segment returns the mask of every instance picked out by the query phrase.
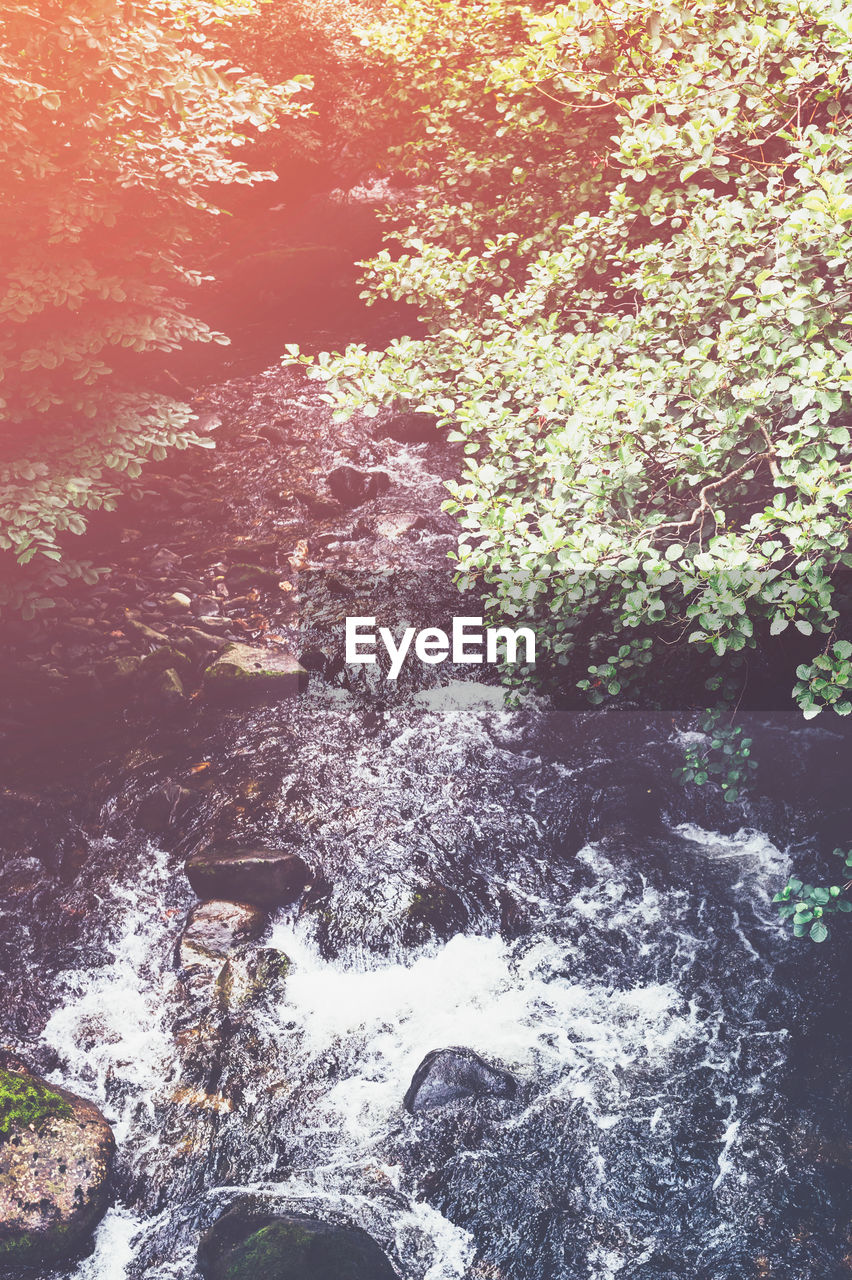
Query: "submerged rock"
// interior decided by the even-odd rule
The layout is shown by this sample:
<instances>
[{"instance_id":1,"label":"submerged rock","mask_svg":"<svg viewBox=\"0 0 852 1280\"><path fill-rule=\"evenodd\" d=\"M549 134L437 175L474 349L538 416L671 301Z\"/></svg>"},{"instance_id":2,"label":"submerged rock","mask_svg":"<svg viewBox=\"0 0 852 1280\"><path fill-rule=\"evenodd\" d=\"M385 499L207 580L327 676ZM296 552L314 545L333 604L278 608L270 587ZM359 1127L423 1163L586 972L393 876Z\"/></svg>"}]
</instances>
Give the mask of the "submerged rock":
<instances>
[{"instance_id":1,"label":"submerged rock","mask_svg":"<svg viewBox=\"0 0 852 1280\"><path fill-rule=\"evenodd\" d=\"M425 941L431 936L448 937L453 933L463 931L468 924L469 914L459 894L445 885L433 884L419 889L414 895L405 913L402 925L402 936L407 945L416 945Z\"/></svg>"},{"instance_id":2,"label":"submerged rock","mask_svg":"<svg viewBox=\"0 0 852 1280\"><path fill-rule=\"evenodd\" d=\"M396 1273L378 1244L361 1228L331 1224L309 1216L295 1213L257 1214L239 1205L226 1212L202 1237L198 1252L198 1266L205 1280L396 1280Z\"/></svg>"},{"instance_id":3,"label":"submerged rock","mask_svg":"<svg viewBox=\"0 0 852 1280\"><path fill-rule=\"evenodd\" d=\"M607 838L634 838L638 835L649 836L662 831L666 804L666 795L660 785L658 776L650 766L622 764L613 781L604 771L601 784L592 793L588 802L587 815L581 825L586 840L599 840ZM593 770L583 773L583 780L598 781Z\"/></svg>"},{"instance_id":4,"label":"submerged rock","mask_svg":"<svg viewBox=\"0 0 852 1280\"><path fill-rule=\"evenodd\" d=\"M0 1059L0 1263L29 1266L56 1262L73 1257L91 1234L106 1209L110 1170L115 1145L111 1127L94 1104L49 1084L29 1071L18 1059Z\"/></svg>"},{"instance_id":5,"label":"submerged rock","mask_svg":"<svg viewBox=\"0 0 852 1280\"><path fill-rule=\"evenodd\" d=\"M341 514L342 509L339 503L332 499L305 488L298 488L293 490L293 496L304 505L309 513L319 519L328 519Z\"/></svg>"},{"instance_id":6,"label":"submerged rock","mask_svg":"<svg viewBox=\"0 0 852 1280\"><path fill-rule=\"evenodd\" d=\"M192 854L186 865L186 873L191 885L199 897L254 905L269 910L295 901L311 879L310 871L302 859L296 855L282 850L260 849L224 849L208 848Z\"/></svg>"},{"instance_id":7,"label":"submerged rock","mask_svg":"<svg viewBox=\"0 0 852 1280\"><path fill-rule=\"evenodd\" d=\"M189 790L172 781L168 781L147 795L140 803L136 815L136 823L149 834L162 835L174 824L179 814L191 799L191 794Z\"/></svg>"},{"instance_id":8,"label":"submerged rock","mask_svg":"<svg viewBox=\"0 0 852 1280\"><path fill-rule=\"evenodd\" d=\"M517 1082L508 1071L490 1065L471 1049L454 1047L430 1052L419 1065L404 1098L404 1106L411 1112L434 1110L460 1098L492 1097L510 1099L517 1095Z\"/></svg>"},{"instance_id":9,"label":"submerged rock","mask_svg":"<svg viewBox=\"0 0 852 1280\"><path fill-rule=\"evenodd\" d=\"M217 991L228 1010L238 1009L268 995L282 994L291 961L285 953L273 948L265 948L254 954L230 956L217 977Z\"/></svg>"},{"instance_id":10,"label":"submerged rock","mask_svg":"<svg viewBox=\"0 0 852 1280\"><path fill-rule=\"evenodd\" d=\"M328 486L333 495L342 506L350 508L360 505L386 491L390 486L390 477L386 472L379 470L360 470L349 465L342 465L331 471L327 477Z\"/></svg>"},{"instance_id":11,"label":"submerged rock","mask_svg":"<svg viewBox=\"0 0 852 1280\"><path fill-rule=\"evenodd\" d=\"M206 670L204 676L204 690L212 700L222 702L236 702L267 694L280 698L294 696L300 692L308 673L290 653L263 649L239 643L232 643L227 646Z\"/></svg>"},{"instance_id":12,"label":"submerged rock","mask_svg":"<svg viewBox=\"0 0 852 1280\"><path fill-rule=\"evenodd\" d=\"M187 968L194 964L202 964L218 968L234 949L259 937L266 926L267 916L263 910L248 903L217 900L204 902L190 913L179 946L179 958L181 967Z\"/></svg>"}]
</instances>

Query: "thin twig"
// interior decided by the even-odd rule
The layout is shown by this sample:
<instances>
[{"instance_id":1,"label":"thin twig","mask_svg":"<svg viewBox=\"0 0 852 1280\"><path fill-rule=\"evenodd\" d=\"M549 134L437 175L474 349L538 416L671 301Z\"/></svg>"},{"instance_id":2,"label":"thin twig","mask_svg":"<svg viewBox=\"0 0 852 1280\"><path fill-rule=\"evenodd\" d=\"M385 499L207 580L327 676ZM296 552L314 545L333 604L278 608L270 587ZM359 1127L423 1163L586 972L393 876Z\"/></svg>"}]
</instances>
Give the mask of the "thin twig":
<instances>
[{"instance_id":1,"label":"thin twig","mask_svg":"<svg viewBox=\"0 0 852 1280\"><path fill-rule=\"evenodd\" d=\"M775 480L779 479L780 473L774 457L774 448L772 440L767 430L763 424L759 424L759 429L771 454L767 455L767 460L771 474Z\"/></svg>"}]
</instances>

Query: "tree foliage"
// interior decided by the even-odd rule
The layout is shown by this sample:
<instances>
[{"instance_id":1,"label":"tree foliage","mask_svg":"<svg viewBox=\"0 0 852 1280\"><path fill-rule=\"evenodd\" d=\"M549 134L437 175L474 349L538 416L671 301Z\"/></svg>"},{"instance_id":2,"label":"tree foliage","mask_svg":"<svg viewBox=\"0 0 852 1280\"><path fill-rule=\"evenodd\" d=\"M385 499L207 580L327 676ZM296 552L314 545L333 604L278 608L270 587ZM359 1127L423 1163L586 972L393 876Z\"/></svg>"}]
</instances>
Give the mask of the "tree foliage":
<instances>
[{"instance_id":1,"label":"tree foliage","mask_svg":"<svg viewBox=\"0 0 852 1280\"><path fill-rule=\"evenodd\" d=\"M0 546L21 564L44 563L40 593L20 574L0 589L0 604L26 602L27 611L49 602L50 586L90 568L61 560L60 537L83 530L88 512L113 505L126 480L137 478L146 459L163 457L167 448L206 443L191 431L191 412L186 405L146 390L145 355L172 351L187 342L225 341L187 313L182 297L199 278L191 265L191 241L200 216L216 214L209 195L214 184L251 183L269 175L249 169L235 150L249 137L272 126L281 112L300 111L297 79L273 87L222 58L215 36L222 22L253 11L253 0L153 0L145 5L113 0L45 0L39 5L0 2L0 157L4 213L0 234L3 275L0 291Z\"/></svg>"},{"instance_id":2,"label":"tree foliage","mask_svg":"<svg viewBox=\"0 0 852 1280\"><path fill-rule=\"evenodd\" d=\"M399 0L372 38L395 64L398 95L421 121L401 160L419 191L386 249L366 269L369 294L415 301L430 328L425 340L399 339L383 353L354 348L318 367L341 414L394 401L437 414L468 459L448 505L460 522L458 581L485 587L496 612L537 618L555 667L592 659L585 685L597 702L618 696L643 676L650 656L682 642L730 667L758 642L791 629L825 644L801 671L793 694L806 715L852 712L849 644L836 636L835 575L847 565L852 494L851 439L852 132L849 127L852 15L832 0L691 0L656 10L642 0L584 0L542 5L476 0L467 6Z\"/></svg>"},{"instance_id":3,"label":"tree foliage","mask_svg":"<svg viewBox=\"0 0 852 1280\"><path fill-rule=\"evenodd\" d=\"M370 167L380 166L389 124L385 104L388 99L388 62L362 37L383 7L383 0L290 0L286 3L263 3L252 16L235 24L229 41L240 61L260 72L267 80L276 81L283 76L309 75L312 82L310 119L284 121L281 129L252 148L252 153L282 173L291 173L318 184L357 182Z\"/></svg>"}]
</instances>

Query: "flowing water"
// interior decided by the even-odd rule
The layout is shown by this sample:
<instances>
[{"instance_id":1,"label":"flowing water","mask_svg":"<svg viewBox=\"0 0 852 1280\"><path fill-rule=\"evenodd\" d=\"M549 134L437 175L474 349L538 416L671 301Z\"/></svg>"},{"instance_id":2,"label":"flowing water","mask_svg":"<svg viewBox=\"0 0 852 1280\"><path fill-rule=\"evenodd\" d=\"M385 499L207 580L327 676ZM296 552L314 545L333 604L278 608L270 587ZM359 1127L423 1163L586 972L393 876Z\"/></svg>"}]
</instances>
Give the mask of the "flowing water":
<instances>
[{"instance_id":1,"label":"flowing water","mask_svg":"<svg viewBox=\"0 0 852 1280\"><path fill-rule=\"evenodd\" d=\"M86 886L61 883L16 896L0 927L11 976L2 1001L10 1022L24 989L43 1010L36 1050L51 1079L96 1100L115 1127L119 1149L115 1198L89 1257L50 1280L191 1280L199 1233L239 1196L359 1224L379 1240L404 1280L581 1280L772 1277L818 1280L849 1274L847 1224L852 1206L852 1138L849 1120L848 941L841 926L824 948L790 942L774 919L768 900L793 864L815 856L815 839L847 816L848 740L776 715L754 721L765 781L750 808L695 803L670 780L680 749L678 725L665 715L567 713L535 697L509 707L495 687L453 684L388 703L318 682L298 704L212 716L154 766L118 768L99 799L102 833L86 864ZM169 851L141 834L131 818L143 790L188 770L191 760L205 760L220 785L198 797L193 840L214 827L221 794L238 795L244 837L294 846L323 878L304 903L273 918L266 935L233 963L230 984L176 966L176 943L193 895L181 871L187 844ZM464 1045L511 1070L521 1085L516 1098L460 1102L413 1117L401 1107L412 1073L428 1050ZM283 952L290 969L268 965Z\"/></svg>"}]
</instances>

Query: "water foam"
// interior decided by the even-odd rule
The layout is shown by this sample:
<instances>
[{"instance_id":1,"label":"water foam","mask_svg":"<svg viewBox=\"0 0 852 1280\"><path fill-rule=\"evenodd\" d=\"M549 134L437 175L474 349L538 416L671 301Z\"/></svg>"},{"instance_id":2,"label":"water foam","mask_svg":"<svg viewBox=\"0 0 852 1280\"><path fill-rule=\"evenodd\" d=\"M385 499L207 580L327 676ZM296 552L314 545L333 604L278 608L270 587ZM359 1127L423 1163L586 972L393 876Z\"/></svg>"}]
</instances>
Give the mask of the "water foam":
<instances>
[{"instance_id":1,"label":"water foam","mask_svg":"<svg viewBox=\"0 0 852 1280\"><path fill-rule=\"evenodd\" d=\"M149 845L131 879L111 884L102 909L112 922L109 962L100 968L67 970L58 976L62 1000L44 1028L43 1040L60 1055L65 1065L51 1077L58 1083L97 1101L111 1121L119 1144L127 1137L137 1099L148 1098L170 1073L173 1045L167 1020L167 994L174 980L169 957L177 924L166 912L170 874L166 853Z\"/></svg>"}]
</instances>

